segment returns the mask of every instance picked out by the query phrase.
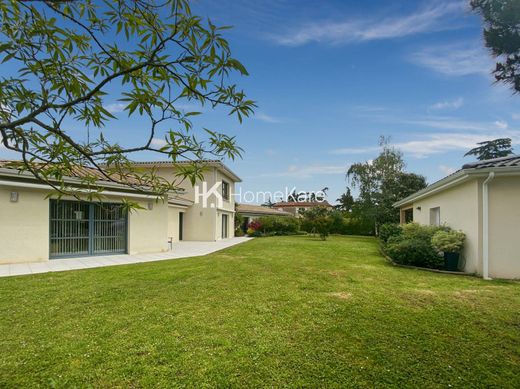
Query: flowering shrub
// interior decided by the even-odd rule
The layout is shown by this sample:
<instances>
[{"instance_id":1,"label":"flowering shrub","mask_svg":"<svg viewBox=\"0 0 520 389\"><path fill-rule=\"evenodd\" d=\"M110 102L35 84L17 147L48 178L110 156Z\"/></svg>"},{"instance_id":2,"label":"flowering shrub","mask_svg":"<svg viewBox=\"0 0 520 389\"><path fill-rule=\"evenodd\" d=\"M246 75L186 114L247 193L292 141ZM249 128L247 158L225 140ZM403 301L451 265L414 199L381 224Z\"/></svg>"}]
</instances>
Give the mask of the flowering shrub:
<instances>
[{"instance_id":1,"label":"flowering shrub","mask_svg":"<svg viewBox=\"0 0 520 389\"><path fill-rule=\"evenodd\" d=\"M433 236L431 240L432 246L440 252L449 253L460 253L463 247L465 239L465 234L461 231L437 231Z\"/></svg>"},{"instance_id":2,"label":"flowering shrub","mask_svg":"<svg viewBox=\"0 0 520 389\"><path fill-rule=\"evenodd\" d=\"M257 220L253 220L249 223L248 228L248 232L249 234L249 230L256 231L260 230L262 226L261 222Z\"/></svg>"}]
</instances>

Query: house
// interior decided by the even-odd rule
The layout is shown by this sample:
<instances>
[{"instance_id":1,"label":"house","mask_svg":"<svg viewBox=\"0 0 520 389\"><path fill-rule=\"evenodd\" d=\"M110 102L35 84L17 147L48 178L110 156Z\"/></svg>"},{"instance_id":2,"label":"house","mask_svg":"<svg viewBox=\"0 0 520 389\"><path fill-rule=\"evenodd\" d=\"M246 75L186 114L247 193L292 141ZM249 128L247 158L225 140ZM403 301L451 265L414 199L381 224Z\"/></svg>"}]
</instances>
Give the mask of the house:
<instances>
[{"instance_id":1,"label":"house","mask_svg":"<svg viewBox=\"0 0 520 389\"><path fill-rule=\"evenodd\" d=\"M486 278L520 279L520 154L506 157L466 164L458 171L440 180L394 204L400 209L401 223L414 222L426 225L446 225L454 229L461 230L467 235L460 265L465 272L478 274Z\"/></svg>"},{"instance_id":2,"label":"house","mask_svg":"<svg viewBox=\"0 0 520 389\"><path fill-rule=\"evenodd\" d=\"M278 202L271 206L275 209L290 213L294 216L301 217L301 213L306 210L313 208L320 207L324 207L328 209L333 209L333 206L324 200L325 201L305 201L283 202Z\"/></svg>"},{"instance_id":3,"label":"house","mask_svg":"<svg viewBox=\"0 0 520 389\"><path fill-rule=\"evenodd\" d=\"M249 204L236 204L236 210L237 214L243 218L242 226L241 226L245 233L250 222L259 218L263 216L292 216L292 214L288 212L274 208Z\"/></svg>"},{"instance_id":4,"label":"house","mask_svg":"<svg viewBox=\"0 0 520 389\"><path fill-rule=\"evenodd\" d=\"M171 244L180 240L213 241L234 237L234 224L235 204L234 200L235 184L241 180L219 160L202 161L205 168L202 179L197 181L195 185L186 180L178 183L180 190L161 198L152 193L144 193L122 183L107 181L100 173L98 184L105 188L102 202L90 202L64 197L58 200L50 186L38 181L30 174L8 167L8 161L0 161L0 263L13 263L46 261L52 258L102 255L123 253L134 254L167 251ZM154 167L158 175L173 180L184 162L137 162L135 166L144 170ZM65 178L66 184L79 187L81 174L97 174L98 170L83 167L76 169L75 176ZM127 214L120 205L124 199L135 201L142 207Z\"/></svg>"}]
</instances>

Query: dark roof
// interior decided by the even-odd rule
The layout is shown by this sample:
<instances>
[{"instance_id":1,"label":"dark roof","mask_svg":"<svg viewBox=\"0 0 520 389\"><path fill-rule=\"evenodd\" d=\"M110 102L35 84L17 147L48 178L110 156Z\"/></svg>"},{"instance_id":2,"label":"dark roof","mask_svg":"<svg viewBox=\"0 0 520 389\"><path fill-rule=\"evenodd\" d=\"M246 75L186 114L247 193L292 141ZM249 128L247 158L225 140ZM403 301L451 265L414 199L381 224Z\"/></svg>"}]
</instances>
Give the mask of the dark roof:
<instances>
[{"instance_id":1,"label":"dark roof","mask_svg":"<svg viewBox=\"0 0 520 389\"><path fill-rule=\"evenodd\" d=\"M319 207L319 206L332 208L332 205L330 204L326 201L302 201L298 202L279 202L272 205L272 207L276 208L297 207Z\"/></svg>"},{"instance_id":2,"label":"dark roof","mask_svg":"<svg viewBox=\"0 0 520 389\"><path fill-rule=\"evenodd\" d=\"M469 177L478 177L486 174L488 170L499 169L496 171L505 170L510 170L507 168L513 168L515 171L520 169L520 155L510 155L510 156L473 162L471 163L464 164L461 169L429 185L425 188L416 192L405 198L393 204L394 207L398 207L409 203L418 198L429 194L429 193L442 187L443 188L447 185L452 185L460 182Z\"/></svg>"},{"instance_id":3,"label":"dark roof","mask_svg":"<svg viewBox=\"0 0 520 389\"><path fill-rule=\"evenodd\" d=\"M482 168L505 167L509 167L520 166L520 155L510 155L510 156L492 159L484 160L466 164L462 166L462 169L478 169Z\"/></svg>"}]
</instances>

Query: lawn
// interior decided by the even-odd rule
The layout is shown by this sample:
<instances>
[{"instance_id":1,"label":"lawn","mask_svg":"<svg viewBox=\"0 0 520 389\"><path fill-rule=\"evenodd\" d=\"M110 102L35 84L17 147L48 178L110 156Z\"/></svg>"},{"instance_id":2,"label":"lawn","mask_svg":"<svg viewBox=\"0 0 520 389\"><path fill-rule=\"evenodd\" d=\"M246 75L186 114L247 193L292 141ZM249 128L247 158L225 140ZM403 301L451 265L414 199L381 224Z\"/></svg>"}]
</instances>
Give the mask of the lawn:
<instances>
[{"instance_id":1,"label":"lawn","mask_svg":"<svg viewBox=\"0 0 520 389\"><path fill-rule=\"evenodd\" d=\"M375 239L359 237L331 237L326 243L308 236L281 238L260 238L204 257L0 279L0 387L71 386L117 387L228 386L288 386L311 387L323 386L466 387L520 387L520 283L480 279L393 267L380 257Z\"/></svg>"}]
</instances>

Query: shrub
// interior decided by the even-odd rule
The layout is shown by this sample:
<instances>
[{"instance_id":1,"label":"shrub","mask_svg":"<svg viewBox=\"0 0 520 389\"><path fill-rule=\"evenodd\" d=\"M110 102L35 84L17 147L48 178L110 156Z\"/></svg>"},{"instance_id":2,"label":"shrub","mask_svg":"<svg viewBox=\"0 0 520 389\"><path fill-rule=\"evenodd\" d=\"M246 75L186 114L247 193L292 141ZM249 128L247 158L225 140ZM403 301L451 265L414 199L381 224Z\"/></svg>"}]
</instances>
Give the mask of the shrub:
<instances>
[{"instance_id":1,"label":"shrub","mask_svg":"<svg viewBox=\"0 0 520 389\"><path fill-rule=\"evenodd\" d=\"M386 223L382 225L381 225L379 229L379 238L380 238L382 242L387 243L390 237L401 235L402 231L401 226L397 224L393 223Z\"/></svg>"},{"instance_id":2,"label":"shrub","mask_svg":"<svg viewBox=\"0 0 520 389\"><path fill-rule=\"evenodd\" d=\"M248 228L247 231L247 235L250 237L258 237L262 235L260 231L252 229L253 228Z\"/></svg>"},{"instance_id":3,"label":"shrub","mask_svg":"<svg viewBox=\"0 0 520 389\"><path fill-rule=\"evenodd\" d=\"M252 220L248 225L248 231L250 230L254 231L258 231L262 227L261 223L257 220Z\"/></svg>"},{"instance_id":4,"label":"shrub","mask_svg":"<svg viewBox=\"0 0 520 389\"><path fill-rule=\"evenodd\" d=\"M260 226L258 230L265 234L276 235L285 235L294 234L298 232L300 227L299 221L296 217L288 216L265 216L258 219Z\"/></svg>"},{"instance_id":5,"label":"shrub","mask_svg":"<svg viewBox=\"0 0 520 389\"><path fill-rule=\"evenodd\" d=\"M432 237L431 242L433 247L440 252L451 253L459 253L462 249L464 244L465 238L465 234L461 231L445 231L441 230L436 232Z\"/></svg>"},{"instance_id":6,"label":"shrub","mask_svg":"<svg viewBox=\"0 0 520 389\"><path fill-rule=\"evenodd\" d=\"M316 218L315 218L313 222L315 232L317 232L322 240L326 240L330 233L331 227L332 227L333 219L329 216L320 216Z\"/></svg>"},{"instance_id":7,"label":"shrub","mask_svg":"<svg viewBox=\"0 0 520 389\"><path fill-rule=\"evenodd\" d=\"M322 216L328 216L330 219L330 227L329 232L330 234L353 235L373 235L373 224L354 217L347 213L335 210L333 211L324 210L326 211L321 210L312 212L310 210L305 212L301 225L301 230L311 233L317 232L315 224L315 218Z\"/></svg>"},{"instance_id":8,"label":"shrub","mask_svg":"<svg viewBox=\"0 0 520 389\"><path fill-rule=\"evenodd\" d=\"M307 232L312 233L318 233L321 239L324 240L328 237L331 231L334 221L333 213L327 209L323 207L318 207L307 210L303 214L302 229Z\"/></svg>"},{"instance_id":9,"label":"shrub","mask_svg":"<svg viewBox=\"0 0 520 389\"><path fill-rule=\"evenodd\" d=\"M433 268L442 268L444 263L443 259L432 245L432 238L435 233L439 231L447 231L448 227L427 226L423 226L415 223L412 223L402 226L400 235L396 235L389 237L385 249L388 255L397 263L422 267Z\"/></svg>"}]
</instances>

